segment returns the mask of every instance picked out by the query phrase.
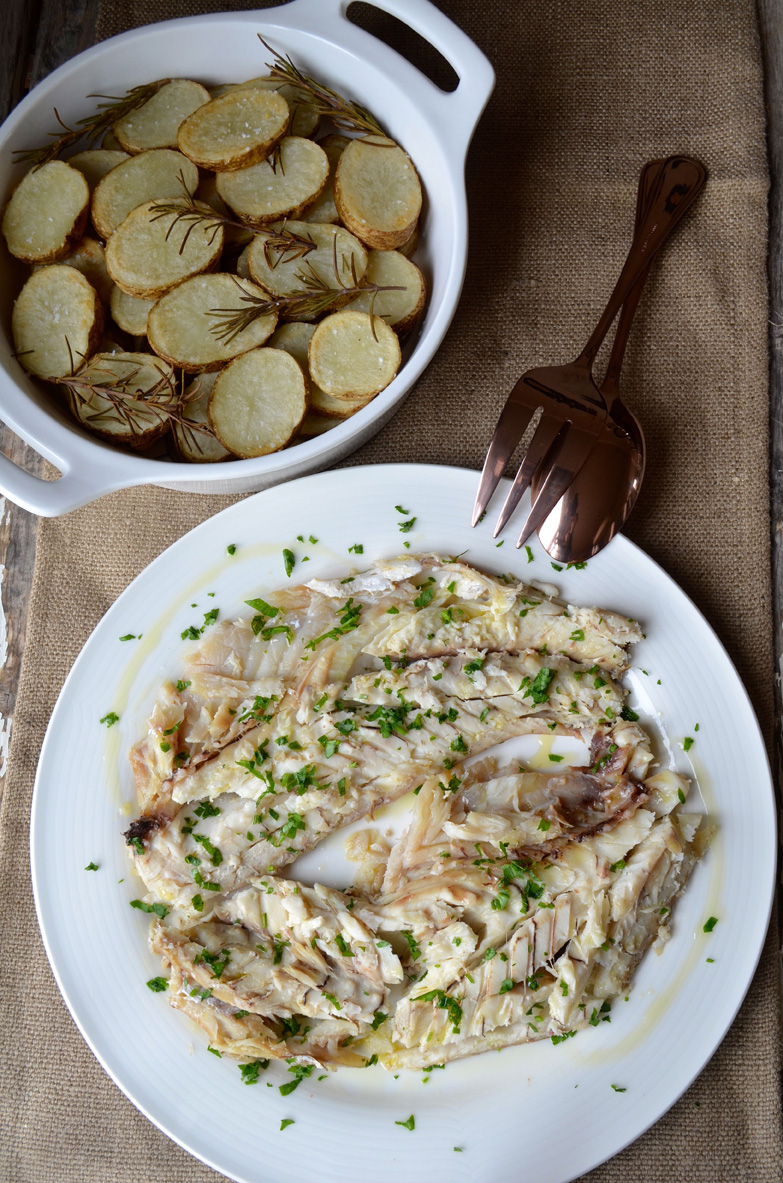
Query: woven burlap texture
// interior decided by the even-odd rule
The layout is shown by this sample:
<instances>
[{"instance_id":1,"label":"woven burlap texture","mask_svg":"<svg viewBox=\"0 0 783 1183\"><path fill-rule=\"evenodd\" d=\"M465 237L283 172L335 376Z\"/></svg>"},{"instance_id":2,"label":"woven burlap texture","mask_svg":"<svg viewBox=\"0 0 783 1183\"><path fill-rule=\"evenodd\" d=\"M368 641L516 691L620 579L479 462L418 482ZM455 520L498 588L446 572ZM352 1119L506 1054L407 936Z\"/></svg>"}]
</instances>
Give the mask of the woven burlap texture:
<instances>
[{"instance_id":1,"label":"woven burlap texture","mask_svg":"<svg viewBox=\"0 0 783 1183\"><path fill-rule=\"evenodd\" d=\"M393 422L348 463L419 461L478 467L507 390L525 367L574 356L595 322L628 246L639 166L649 158L684 150L700 157L710 169L709 187L650 278L628 351L623 390L644 424L649 450L649 472L629 532L690 594L712 623L737 665L769 736L772 710L771 614L768 572L768 426L765 265L767 184L759 48L752 0L689 0L641 6L624 0L487 0L441 0L441 5L486 51L497 71L497 88L476 136L467 167L472 242L464 297L444 345ZM127 583L168 544L232 500L145 489L113 495L62 520L41 522L24 664L0 829L0 889L3 899L0 1088L0 1177L8 1183L203 1183L218 1177L165 1138L120 1094L83 1043L57 992L35 925L28 859L29 807L38 750L61 683L93 626ZM650 1132L587 1178L593 1183L772 1183L782 1178L776 946L771 937L745 1005L720 1050L686 1094ZM202 0L105 0L99 15L99 38L166 17L214 10Z\"/></svg>"}]
</instances>

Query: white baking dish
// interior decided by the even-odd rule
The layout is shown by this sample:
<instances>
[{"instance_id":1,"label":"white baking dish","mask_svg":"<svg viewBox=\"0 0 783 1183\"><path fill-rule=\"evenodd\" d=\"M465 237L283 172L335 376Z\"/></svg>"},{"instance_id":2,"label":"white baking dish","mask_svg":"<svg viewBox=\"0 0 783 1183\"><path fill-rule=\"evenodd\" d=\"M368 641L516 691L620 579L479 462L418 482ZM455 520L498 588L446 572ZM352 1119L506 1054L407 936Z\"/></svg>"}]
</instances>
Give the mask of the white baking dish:
<instances>
[{"instance_id":1,"label":"white baking dish","mask_svg":"<svg viewBox=\"0 0 783 1183\"><path fill-rule=\"evenodd\" d=\"M426 196L420 257L431 288L428 309L418 338L397 378L365 409L325 434L263 458L197 466L133 456L84 433L51 396L38 388L12 356L10 309L21 284L21 269L0 246L0 419L61 471L59 481L41 481L0 455L0 494L43 517L60 515L114 490L143 483L199 493L252 492L322 468L346 456L376 433L397 409L440 345L455 311L464 278L467 248L467 216L463 169L469 141L495 83L492 67L475 44L428 0L373 0L377 7L399 18L433 44L453 66L460 80L456 90L446 94L396 52L346 19L349 0L297 0L271 10L190 17L135 29L104 42L70 60L34 89L17 107L0 130L0 191L6 199L23 170L13 164L13 151L42 145L55 126L54 107L68 125L94 110L94 94L121 95L127 88L162 77L192 77L208 84L240 80L263 73L269 55L257 38L259 31L275 49L291 55L300 66L369 107L410 154L422 178Z\"/></svg>"}]
</instances>

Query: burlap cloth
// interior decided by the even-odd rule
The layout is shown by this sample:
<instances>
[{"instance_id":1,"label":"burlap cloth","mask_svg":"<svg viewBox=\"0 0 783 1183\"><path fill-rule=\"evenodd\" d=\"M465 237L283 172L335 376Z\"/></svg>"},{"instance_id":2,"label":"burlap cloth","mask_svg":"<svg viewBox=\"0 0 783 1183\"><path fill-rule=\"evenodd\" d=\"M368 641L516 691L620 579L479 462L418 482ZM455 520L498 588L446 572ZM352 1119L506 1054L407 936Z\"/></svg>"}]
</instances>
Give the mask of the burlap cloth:
<instances>
[{"instance_id":1,"label":"burlap cloth","mask_svg":"<svg viewBox=\"0 0 783 1183\"><path fill-rule=\"evenodd\" d=\"M349 462L418 461L478 467L507 390L525 366L567 359L584 343L625 254L632 221L636 175L646 158L690 151L708 164L711 178L700 204L652 274L629 349L623 386L647 433L650 469L628 532L682 584L716 628L742 674L769 737L772 707L772 656L768 545L768 424L765 265L767 180L759 50L753 0L684 0L666 5L616 0L441 0L442 6L486 51L498 72L497 90L476 136L468 166L472 245L465 294L444 346L392 423ZM7 1183L197 1181L217 1178L150 1125L112 1084L83 1043L57 992L36 927L28 867L28 815L37 752L62 681L95 623L131 578L170 543L230 500L146 489L119 493L60 520L41 522L25 655L1 824L2 1000L0 1075L0 1177ZM651 1131L588 1178L603 1183L773 1182L782 1179L776 941L771 937L746 1002L723 1045L690 1090ZM98 19L100 39L141 23L215 7L207 0L105 0Z\"/></svg>"}]
</instances>

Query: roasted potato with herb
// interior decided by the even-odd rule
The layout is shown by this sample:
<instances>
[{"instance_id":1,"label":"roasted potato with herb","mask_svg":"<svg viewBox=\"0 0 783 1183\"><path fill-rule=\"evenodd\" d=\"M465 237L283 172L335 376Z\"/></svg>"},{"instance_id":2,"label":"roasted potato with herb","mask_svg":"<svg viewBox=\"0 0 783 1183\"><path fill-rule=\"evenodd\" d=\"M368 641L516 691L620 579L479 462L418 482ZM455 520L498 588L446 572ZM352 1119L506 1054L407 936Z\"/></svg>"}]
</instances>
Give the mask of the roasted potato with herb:
<instances>
[{"instance_id":1,"label":"roasted potato with herb","mask_svg":"<svg viewBox=\"0 0 783 1183\"><path fill-rule=\"evenodd\" d=\"M215 382L209 402L209 420L217 438L227 449L242 458L256 457L280 450L295 436L302 422L308 407L307 381L300 366L287 352L278 349L260 348L238 357L220 372Z\"/></svg>"},{"instance_id":2,"label":"roasted potato with herb","mask_svg":"<svg viewBox=\"0 0 783 1183\"><path fill-rule=\"evenodd\" d=\"M20 260L29 263L55 262L66 256L81 236L86 223L90 198L88 185L82 173L62 161L52 161L27 174L14 191L3 215L2 230L10 253Z\"/></svg>"}]
</instances>

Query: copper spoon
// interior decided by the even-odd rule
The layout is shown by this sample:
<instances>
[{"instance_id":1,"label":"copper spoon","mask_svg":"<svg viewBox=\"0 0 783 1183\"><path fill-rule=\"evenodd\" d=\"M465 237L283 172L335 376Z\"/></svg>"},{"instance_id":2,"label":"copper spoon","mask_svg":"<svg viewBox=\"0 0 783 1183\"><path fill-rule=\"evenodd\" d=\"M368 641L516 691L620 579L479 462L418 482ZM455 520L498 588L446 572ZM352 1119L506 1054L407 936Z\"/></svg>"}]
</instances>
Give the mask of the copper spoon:
<instances>
[{"instance_id":1,"label":"copper spoon","mask_svg":"<svg viewBox=\"0 0 783 1183\"><path fill-rule=\"evenodd\" d=\"M605 377L601 389L609 409L607 420L588 458L563 496L538 530L539 539L551 557L565 563L585 561L600 551L624 525L636 502L645 472L646 453L644 435L639 421L619 397L619 378L632 322L650 269L650 264L640 275L622 310ZM641 224L664 163L661 159L647 162L641 172L637 196L636 227ZM706 171L700 166L703 176L692 197L697 196L706 181ZM535 481L531 490L534 499L538 491Z\"/></svg>"}]
</instances>

